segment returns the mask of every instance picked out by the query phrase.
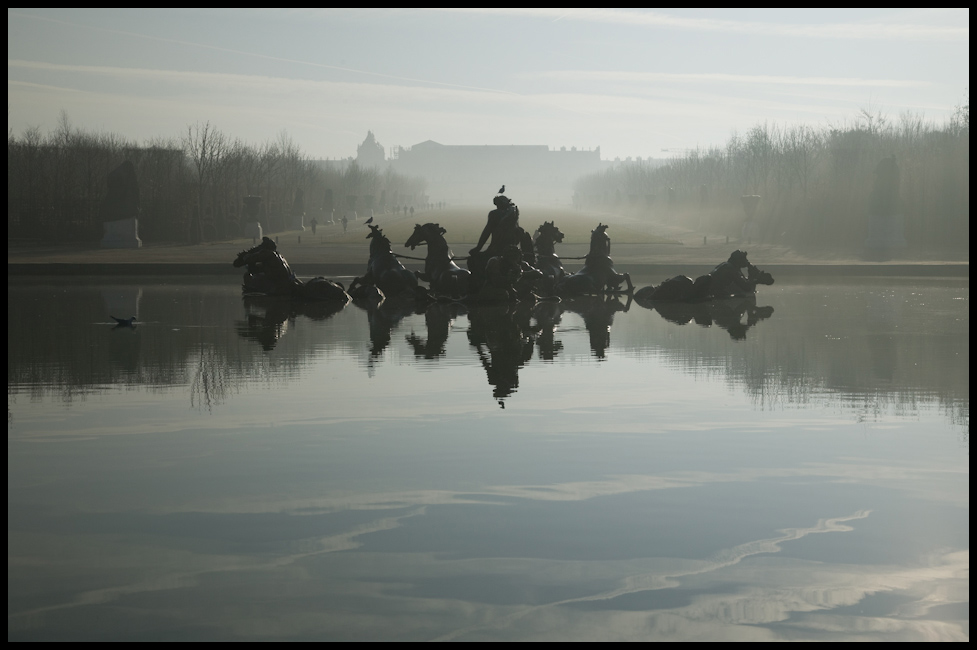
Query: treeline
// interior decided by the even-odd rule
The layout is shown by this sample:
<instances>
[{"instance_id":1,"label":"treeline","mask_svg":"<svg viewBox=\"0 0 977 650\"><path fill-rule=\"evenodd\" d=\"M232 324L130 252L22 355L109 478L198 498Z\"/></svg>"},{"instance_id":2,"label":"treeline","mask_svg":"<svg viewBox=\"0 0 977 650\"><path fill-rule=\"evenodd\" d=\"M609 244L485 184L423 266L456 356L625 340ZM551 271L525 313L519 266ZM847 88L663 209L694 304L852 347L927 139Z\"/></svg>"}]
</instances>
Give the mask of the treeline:
<instances>
[{"instance_id":1,"label":"treeline","mask_svg":"<svg viewBox=\"0 0 977 650\"><path fill-rule=\"evenodd\" d=\"M839 128L755 126L744 136L733 136L723 148L692 151L659 167L629 162L606 172L582 178L575 186L575 203L582 206L624 211L755 241L786 244L802 248L858 248L864 242L881 160L894 156L900 180L892 204L905 221L905 237L911 249L969 251L969 99L946 125L927 124L917 115L905 114L895 123L884 116L863 111L853 125ZM761 196L755 215L746 229L747 215L741 198L745 195Z\"/></svg>"},{"instance_id":2,"label":"treeline","mask_svg":"<svg viewBox=\"0 0 977 650\"><path fill-rule=\"evenodd\" d=\"M284 131L275 141L256 146L231 137L209 123L190 126L181 138L159 138L141 145L116 134L87 132L73 128L64 112L56 129L45 136L35 126L18 137L8 132L8 238L65 241L98 241L102 236L102 222L106 219L105 204L108 174L126 161L133 163L139 192L139 233L144 242L195 242L242 237L244 216L243 196L262 196L258 218L265 231L273 233L296 227L302 214L307 224L313 217L324 223L335 212L381 210L426 203L425 180L358 166L350 161L331 163L310 160Z\"/></svg>"}]
</instances>

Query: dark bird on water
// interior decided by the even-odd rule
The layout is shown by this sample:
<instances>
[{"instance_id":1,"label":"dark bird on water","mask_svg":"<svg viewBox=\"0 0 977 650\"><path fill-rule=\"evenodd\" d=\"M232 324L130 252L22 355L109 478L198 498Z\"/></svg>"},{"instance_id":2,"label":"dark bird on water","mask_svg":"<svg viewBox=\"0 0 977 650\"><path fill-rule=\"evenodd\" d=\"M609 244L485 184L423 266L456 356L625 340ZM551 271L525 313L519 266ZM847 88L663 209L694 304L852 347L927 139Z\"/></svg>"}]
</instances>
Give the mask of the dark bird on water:
<instances>
[{"instance_id":1,"label":"dark bird on water","mask_svg":"<svg viewBox=\"0 0 977 650\"><path fill-rule=\"evenodd\" d=\"M505 185L503 184L500 189L499 188L498 194L503 194L505 191Z\"/></svg>"},{"instance_id":2,"label":"dark bird on water","mask_svg":"<svg viewBox=\"0 0 977 650\"><path fill-rule=\"evenodd\" d=\"M115 317L111 316L112 320L116 321L118 327L133 327L135 322L136 318L135 316L125 319Z\"/></svg>"},{"instance_id":3,"label":"dark bird on water","mask_svg":"<svg viewBox=\"0 0 977 650\"><path fill-rule=\"evenodd\" d=\"M374 217L371 216L368 220L365 221L365 224L370 224L373 222L374 218Z\"/></svg>"}]
</instances>

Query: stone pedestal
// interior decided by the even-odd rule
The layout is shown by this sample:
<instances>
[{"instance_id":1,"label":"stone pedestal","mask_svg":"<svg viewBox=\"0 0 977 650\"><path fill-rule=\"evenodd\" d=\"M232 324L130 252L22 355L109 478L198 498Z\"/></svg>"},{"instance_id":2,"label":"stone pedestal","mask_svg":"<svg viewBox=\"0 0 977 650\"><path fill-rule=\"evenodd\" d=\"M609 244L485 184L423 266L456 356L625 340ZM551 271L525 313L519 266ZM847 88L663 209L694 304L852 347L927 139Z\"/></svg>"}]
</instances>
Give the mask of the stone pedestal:
<instances>
[{"instance_id":1,"label":"stone pedestal","mask_svg":"<svg viewBox=\"0 0 977 650\"><path fill-rule=\"evenodd\" d=\"M101 248L142 248L142 242L138 235L138 219L133 218L105 222L103 224L104 233L101 242Z\"/></svg>"}]
</instances>

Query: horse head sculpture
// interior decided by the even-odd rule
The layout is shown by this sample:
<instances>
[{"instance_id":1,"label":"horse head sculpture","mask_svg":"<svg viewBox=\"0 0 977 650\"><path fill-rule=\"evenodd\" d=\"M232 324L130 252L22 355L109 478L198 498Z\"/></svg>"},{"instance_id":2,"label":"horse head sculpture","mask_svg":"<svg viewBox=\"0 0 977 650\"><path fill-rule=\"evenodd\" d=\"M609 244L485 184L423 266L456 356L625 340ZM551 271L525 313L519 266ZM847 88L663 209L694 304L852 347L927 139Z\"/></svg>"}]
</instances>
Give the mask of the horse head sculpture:
<instances>
[{"instance_id":1,"label":"horse head sculpture","mask_svg":"<svg viewBox=\"0 0 977 650\"><path fill-rule=\"evenodd\" d=\"M436 223L428 223L423 225L416 223L414 231L408 239L404 246L414 249L421 244L427 244L428 248L424 271L416 273L417 278L429 282L431 290L436 294L444 295L454 298L462 298L469 293L471 273L466 269L460 268L453 260L452 253L444 237L447 230Z\"/></svg>"},{"instance_id":2,"label":"horse head sculpture","mask_svg":"<svg viewBox=\"0 0 977 650\"><path fill-rule=\"evenodd\" d=\"M602 294L606 292L615 293L620 291L619 287L623 282L627 283L627 293L633 292L633 286L629 273L618 274L613 267L613 261L610 257L610 239L606 232L608 225L600 224L591 232L590 249L585 259L584 267L572 275L564 277L557 285L557 292L565 296Z\"/></svg>"},{"instance_id":3,"label":"horse head sculpture","mask_svg":"<svg viewBox=\"0 0 977 650\"><path fill-rule=\"evenodd\" d=\"M435 223L428 223L423 225L419 224L415 224L415 228L412 234L405 243L405 246L414 249L419 245L443 242L446 229ZM447 246L445 241L445 248Z\"/></svg>"},{"instance_id":4,"label":"horse head sculpture","mask_svg":"<svg viewBox=\"0 0 977 650\"><path fill-rule=\"evenodd\" d=\"M354 278L350 286L350 292L356 291L357 296L365 296L366 287L376 288L385 296L392 297L406 291L416 293L417 285L417 279L413 272L409 271L397 258L392 251L390 241L377 226L367 224L370 231L365 238L372 239L370 246L370 255L367 265L367 273L362 277Z\"/></svg>"}]
</instances>

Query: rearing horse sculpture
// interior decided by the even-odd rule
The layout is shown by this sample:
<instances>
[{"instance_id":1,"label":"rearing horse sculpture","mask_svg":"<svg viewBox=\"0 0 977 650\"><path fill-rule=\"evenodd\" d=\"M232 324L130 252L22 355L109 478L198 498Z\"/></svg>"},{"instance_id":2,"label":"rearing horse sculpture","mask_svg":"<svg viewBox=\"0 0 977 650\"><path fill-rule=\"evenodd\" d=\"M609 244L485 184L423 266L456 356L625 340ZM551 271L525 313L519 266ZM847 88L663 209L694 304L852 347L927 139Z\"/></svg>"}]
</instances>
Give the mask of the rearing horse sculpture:
<instances>
[{"instance_id":1,"label":"rearing horse sculpture","mask_svg":"<svg viewBox=\"0 0 977 650\"><path fill-rule=\"evenodd\" d=\"M417 277L399 261L392 251L390 241L377 226L369 225L370 231L366 239L372 239L370 246L370 256L367 266L367 271L364 276L355 278L351 283L349 291L352 293L357 287L375 285L389 298L406 291L414 293L417 288Z\"/></svg>"},{"instance_id":2,"label":"rearing horse sculpture","mask_svg":"<svg viewBox=\"0 0 977 650\"><path fill-rule=\"evenodd\" d=\"M556 290L558 294L570 296L603 294L607 292L619 294L622 281L627 283L627 293L633 293L633 286L629 273L618 274L613 267L613 262L610 256L610 239L606 232L608 225L599 224L597 228L592 231L590 249L583 268L572 275L566 276L557 285Z\"/></svg>"},{"instance_id":3,"label":"rearing horse sculpture","mask_svg":"<svg viewBox=\"0 0 977 650\"><path fill-rule=\"evenodd\" d=\"M543 279L540 284L543 289L551 293L555 286L566 274L560 258L555 254L555 244L563 242L564 235L552 221L543 223L537 230L537 234L534 242L536 254L536 266L543 275Z\"/></svg>"},{"instance_id":4,"label":"rearing horse sculpture","mask_svg":"<svg viewBox=\"0 0 977 650\"><path fill-rule=\"evenodd\" d=\"M416 272L416 277L427 282L435 295L447 296L457 299L465 296L470 292L471 273L454 263L452 253L444 238L445 229L435 222L422 225L416 223L414 231L404 245L414 250L418 245L427 244L428 249L423 272Z\"/></svg>"}]
</instances>

